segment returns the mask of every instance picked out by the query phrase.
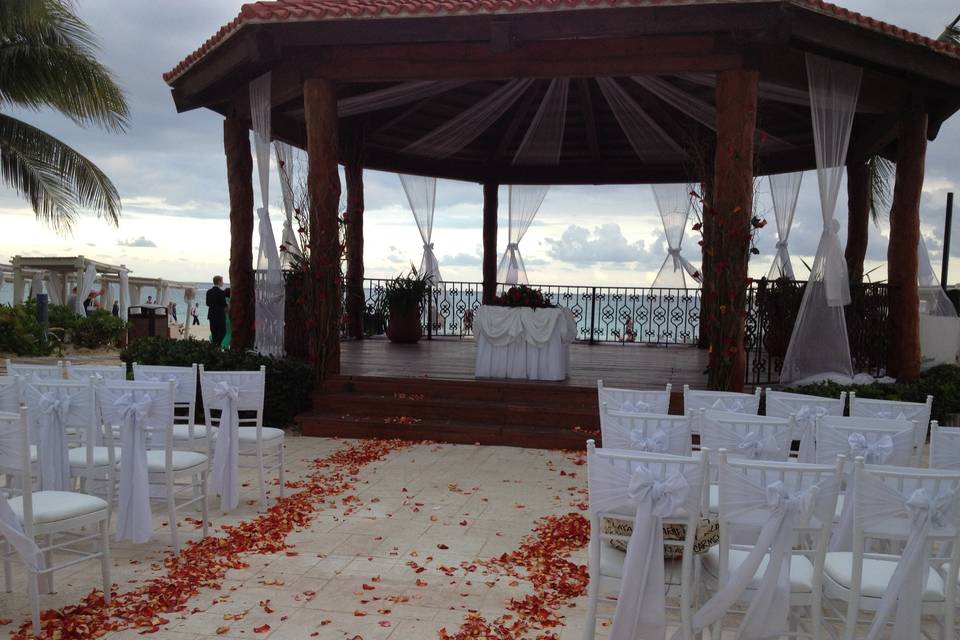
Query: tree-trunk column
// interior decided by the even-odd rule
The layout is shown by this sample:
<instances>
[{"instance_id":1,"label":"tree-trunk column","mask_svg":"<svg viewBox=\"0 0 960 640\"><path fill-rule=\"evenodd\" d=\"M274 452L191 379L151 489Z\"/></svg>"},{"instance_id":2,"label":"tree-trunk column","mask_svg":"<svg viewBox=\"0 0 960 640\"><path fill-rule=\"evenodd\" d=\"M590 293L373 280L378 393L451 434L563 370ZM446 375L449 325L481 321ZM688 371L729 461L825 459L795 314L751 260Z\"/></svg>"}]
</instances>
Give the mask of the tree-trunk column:
<instances>
[{"instance_id":1,"label":"tree-trunk column","mask_svg":"<svg viewBox=\"0 0 960 640\"><path fill-rule=\"evenodd\" d=\"M917 381L920 371L920 357L918 277L919 207L923 186L926 147L927 115L917 104L904 111L900 119L897 147L896 180L890 217L890 238L888 249L889 314L888 371L899 379L905 381Z\"/></svg>"},{"instance_id":2,"label":"tree-trunk column","mask_svg":"<svg viewBox=\"0 0 960 640\"><path fill-rule=\"evenodd\" d=\"M482 264L483 284L483 304L490 304L496 295L497 283L497 242L498 220L498 196L499 184L495 182L485 182L483 186L483 260Z\"/></svg>"},{"instance_id":3,"label":"tree-trunk column","mask_svg":"<svg viewBox=\"0 0 960 640\"><path fill-rule=\"evenodd\" d=\"M252 348L254 344L255 318L255 300L253 262L254 198L252 180L253 165L250 147L249 130L245 121L234 117L227 117L224 122L224 146L226 158L230 206L230 219L231 241L229 276L230 293L231 349L243 350Z\"/></svg>"},{"instance_id":4,"label":"tree-trunk column","mask_svg":"<svg viewBox=\"0 0 960 640\"><path fill-rule=\"evenodd\" d=\"M714 248L714 238L716 234L716 217L708 212L712 209L714 186L714 170L715 140L709 146L709 155L704 157L701 182L701 242L701 297L698 348L703 349L709 348L710 340L710 323L706 305L707 300L715 300L715 277L706 275L714 273L712 255Z\"/></svg>"},{"instance_id":5,"label":"tree-trunk column","mask_svg":"<svg viewBox=\"0 0 960 640\"><path fill-rule=\"evenodd\" d=\"M365 298L363 286L364 276L364 262L363 258L364 244L363 228L364 207L363 160L363 134L357 133L352 136L346 150L347 156L345 163L345 179L347 191L347 207L345 219L346 252L347 260L346 295L348 334L351 338L360 339L364 337L363 321L365 309Z\"/></svg>"},{"instance_id":6,"label":"tree-trunk column","mask_svg":"<svg viewBox=\"0 0 960 640\"><path fill-rule=\"evenodd\" d=\"M715 216L715 235L709 239L713 250L711 272L703 274L705 278L714 278L713 299L707 303L711 326L709 383L711 388L736 391L743 390L745 374L745 358L743 346L746 308L747 270L749 255L753 201L753 163L757 100L758 72L749 70L730 70L719 73L716 88L717 120L717 143L714 166L713 207L707 216Z\"/></svg>"},{"instance_id":7,"label":"tree-trunk column","mask_svg":"<svg viewBox=\"0 0 960 640\"><path fill-rule=\"evenodd\" d=\"M847 166L848 216L848 229L845 255L851 288L862 283L864 263L869 237L870 204L872 185L869 165L865 162L859 162Z\"/></svg>"},{"instance_id":8,"label":"tree-trunk column","mask_svg":"<svg viewBox=\"0 0 960 640\"><path fill-rule=\"evenodd\" d=\"M304 99L308 160L308 191L310 211L310 272L307 280L308 296L308 315L306 323L310 334L310 358L320 376L337 373L340 366L339 341L341 258L338 212L340 185L337 164L338 128L335 87L331 82L321 79L309 79L304 82Z\"/></svg>"}]
</instances>

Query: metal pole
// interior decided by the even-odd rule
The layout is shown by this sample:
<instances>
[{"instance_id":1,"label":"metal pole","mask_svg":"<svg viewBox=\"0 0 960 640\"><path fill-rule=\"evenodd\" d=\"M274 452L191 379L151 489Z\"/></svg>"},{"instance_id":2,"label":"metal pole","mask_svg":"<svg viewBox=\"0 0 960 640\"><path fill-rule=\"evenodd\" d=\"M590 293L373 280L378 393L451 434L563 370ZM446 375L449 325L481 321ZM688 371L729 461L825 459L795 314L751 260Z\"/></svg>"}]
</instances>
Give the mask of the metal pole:
<instances>
[{"instance_id":1,"label":"metal pole","mask_svg":"<svg viewBox=\"0 0 960 640\"><path fill-rule=\"evenodd\" d=\"M432 286L428 285L427 293L428 301L427 319L428 331L428 340L432 340L433 328L433 318L432 314L433 306L433 290Z\"/></svg>"},{"instance_id":2,"label":"metal pole","mask_svg":"<svg viewBox=\"0 0 960 640\"><path fill-rule=\"evenodd\" d=\"M595 344L595 328L596 306L596 287L593 286L591 296L591 314L590 331L589 344Z\"/></svg>"},{"instance_id":3,"label":"metal pole","mask_svg":"<svg viewBox=\"0 0 960 640\"><path fill-rule=\"evenodd\" d=\"M949 267L950 247L952 223L953 203L954 192L948 192L947 197L942 257L942 262L941 277L940 282L942 287L946 292Z\"/></svg>"}]
</instances>

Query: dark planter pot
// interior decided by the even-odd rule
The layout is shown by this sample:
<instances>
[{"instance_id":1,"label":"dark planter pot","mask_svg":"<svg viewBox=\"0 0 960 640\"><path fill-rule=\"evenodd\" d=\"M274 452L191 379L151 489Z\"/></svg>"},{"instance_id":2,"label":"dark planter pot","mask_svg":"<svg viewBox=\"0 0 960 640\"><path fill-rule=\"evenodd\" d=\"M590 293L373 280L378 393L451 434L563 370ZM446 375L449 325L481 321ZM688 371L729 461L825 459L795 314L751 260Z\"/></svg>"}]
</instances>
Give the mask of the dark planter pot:
<instances>
[{"instance_id":1,"label":"dark planter pot","mask_svg":"<svg viewBox=\"0 0 960 640\"><path fill-rule=\"evenodd\" d=\"M394 343L409 344L418 342L422 336L422 327L420 313L418 309L413 309L400 311L395 309L390 309L389 319L387 324L386 333L389 339Z\"/></svg>"}]
</instances>

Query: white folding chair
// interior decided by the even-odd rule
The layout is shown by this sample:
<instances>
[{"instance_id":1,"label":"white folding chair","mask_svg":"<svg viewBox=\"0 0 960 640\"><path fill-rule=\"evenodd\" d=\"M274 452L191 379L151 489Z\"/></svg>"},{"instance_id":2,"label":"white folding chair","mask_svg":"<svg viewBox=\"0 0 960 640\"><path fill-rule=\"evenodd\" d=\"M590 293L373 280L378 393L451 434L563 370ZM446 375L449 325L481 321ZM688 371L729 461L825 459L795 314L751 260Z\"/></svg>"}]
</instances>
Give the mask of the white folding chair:
<instances>
[{"instance_id":1,"label":"white folding chair","mask_svg":"<svg viewBox=\"0 0 960 640\"><path fill-rule=\"evenodd\" d=\"M258 477L260 508L266 507L266 474L276 469L280 496L285 494L284 463L284 433L282 429L263 426L263 409L265 385L265 366L256 371L207 372L201 364L199 371L205 418L205 424L218 427L211 473L211 491L216 491L221 497L221 510L233 510L239 503L239 468L256 468ZM240 464L240 457L255 458L255 464L245 466ZM219 411L215 417L212 411Z\"/></svg>"},{"instance_id":2,"label":"white folding chair","mask_svg":"<svg viewBox=\"0 0 960 640\"><path fill-rule=\"evenodd\" d=\"M794 417L796 428L794 437L799 440L798 462L813 462L815 458L814 445L814 435L817 416L843 416L846 404L847 392L841 392L839 398L830 398L778 391L768 388L765 392L765 415L784 418Z\"/></svg>"},{"instance_id":3,"label":"white folding chair","mask_svg":"<svg viewBox=\"0 0 960 640\"><path fill-rule=\"evenodd\" d=\"M173 381L175 388L173 439L174 447L198 451L207 455L208 459L212 459L212 444L217 432L216 427L207 428L206 424L197 424L195 414L198 378L198 368L196 364L189 367L143 365L133 362L134 379L138 381Z\"/></svg>"},{"instance_id":4,"label":"white folding chair","mask_svg":"<svg viewBox=\"0 0 960 640\"><path fill-rule=\"evenodd\" d=\"M943 638L954 638L954 615L960 559L960 527L958 523L958 505L960 501L960 472L952 471L866 466L862 457L853 462L854 486L851 499L854 505L849 548L827 552L824 566L824 591L828 605L840 600L838 613L844 621L844 639L851 640L856 637L861 611L874 613L866 638L881 638L888 622L893 622L892 637L898 640L918 640L922 633L922 615L939 616ZM893 541L903 544L902 553L895 555L869 552L875 541L889 547Z\"/></svg>"},{"instance_id":5,"label":"white folding chair","mask_svg":"<svg viewBox=\"0 0 960 640\"><path fill-rule=\"evenodd\" d=\"M787 634L821 639L822 635L820 580L842 472L842 460L836 460L833 465L819 465L731 459L723 449L718 456L720 545L712 548L703 557L704 583L714 594L694 616L693 629L698 630L714 625L710 638L719 638L724 615L737 603L748 604L736 637L765 638ZM795 607L809 608L810 614L806 621L795 616Z\"/></svg>"},{"instance_id":6,"label":"white folding chair","mask_svg":"<svg viewBox=\"0 0 960 640\"><path fill-rule=\"evenodd\" d=\"M0 551L4 565L5 591L12 592L12 561L16 558L23 562L28 574L28 588L34 635L40 637L39 595L41 577L46 591L52 592L52 573L90 559L100 558L104 600L110 602L109 512L107 503L99 497L70 492L22 490L18 496L10 498L0 490L0 536L5 541ZM0 472L17 478L16 487L31 487L28 416L23 408L19 414L0 414ZM53 556L57 550L72 555L70 560L56 564ZM42 547L37 545L36 538L46 540ZM12 492L9 485L5 491Z\"/></svg>"},{"instance_id":7,"label":"white folding chair","mask_svg":"<svg viewBox=\"0 0 960 640\"><path fill-rule=\"evenodd\" d=\"M904 420L914 421L917 426L914 443L914 447L921 451L926 441L931 415L933 396L928 394L925 402L921 403L861 398L857 397L855 392L850 392L850 417L859 417Z\"/></svg>"},{"instance_id":8,"label":"white folding chair","mask_svg":"<svg viewBox=\"0 0 960 640\"><path fill-rule=\"evenodd\" d=\"M829 416L817 417L815 458L818 463L825 463L839 454L847 456L849 463L859 456L864 457L868 464L903 466L910 466L915 462L913 445L916 423L906 420L890 420L878 418L860 418ZM825 440L820 442L821 435Z\"/></svg>"},{"instance_id":9,"label":"white folding chair","mask_svg":"<svg viewBox=\"0 0 960 640\"><path fill-rule=\"evenodd\" d=\"M19 376L25 380L42 379L65 379L66 375L63 361L58 361L55 365L39 364L16 363L7 358L6 363L6 374L9 376Z\"/></svg>"},{"instance_id":10,"label":"white folding chair","mask_svg":"<svg viewBox=\"0 0 960 640\"><path fill-rule=\"evenodd\" d=\"M173 407L175 391L172 382L104 381L98 383L95 388L98 407L106 426L107 439L112 442L113 427L119 427L121 456L120 462L117 531L117 540L129 539L136 543L146 542L153 535L151 501L166 503L172 545L176 553L180 550L176 512L199 503L202 513L204 538L208 532L208 515L206 493L207 457L199 452L173 450ZM178 501L178 494L190 491L190 496Z\"/></svg>"},{"instance_id":11,"label":"white folding chair","mask_svg":"<svg viewBox=\"0 0 960 640\"><path fill-rule=\"evenodd\" d=\"M0 412L11 413L18 413L22 400L22 389L21 378L17 375L12 375L0 376Z\"/></svg>"},{"instance_id":12,"label":"white folding chair","mask_svg":"<svg viewBox=\"0 0 960 640\"><path fill-rule=\"evenodd\" d=\"M594 639L598 599L601 591L618 593L618 602L611 633L612 637L633 638L641 628L649 637L663 637L666 625L664 546L682 547L680 615L683 640L691 640L691 614L694 578L694 546L698 521L704 497L704 482L707 474L705 457L684 457L595 448L593 440L587 440L587 453L591 530L589 549L589 567L590 575L585 640ZM634 521L630 537L604 532L601 523L608 518ZM687 528L683 541L663 541L663 524L682 524ZM610 545L612 539L628 543L626 554Z\"/></svg>"},{"instance_id":13,"label":"white folding chair","mask_svg":"<svg viewBox=\"0 0 960 640\"><path fill-rule=\"evenodd\" d=\"M127 379L126 365L75 365L67 361L65 365L66 378L71 379L84 379L92 377L101 380L121 381Z\"/></svg>"},{"instance_id":14,"label":"white folding chair","mask_svg":"<svg viewBox=\"0 0 960 640\"><path fill-rule=\"evenodd\" d=\"M610 410L652 414L668 414L672 385L668 383L664 390L637 390L604 386L603 380L597 379L598 399L600 406L606 405Z\"/></svg>"},{"instance_id":15,"label":"white folding chair","mask_svg":"<svg viewBox=\"0 0 960 640\"><path fill-rule=\"evenodd\" d=\"M931 434L929 454L929 467L946 470L960 470L960 428L940 426L934 419L931 423Z\"/></svg>"},{"instance_id":16,"label":"white folding chair","mask_svg":"<svg viewBox=\"0 0 960 640\"><path fill-rule=\"evenodd\" d=\"M623 449L644 452L687 456L691 454L692 444L689 425L690 420L687 416L611 411L607 405L601 405L601 432L602 442L605 449Z\"/></svg>"},{"instance_id":17,"label":"white folding chair","mask_svg":"<svg viewBox=\"0 0 960 640\"><path fill-rule=\"evenodd\" d=\"M701 410L721 411L744 414L758 414L761 395L761 388L757 387L753 394L730 392L690 389L689 385L684 385L683 394L684 405L683 409L684 415L692 415L691 429L694 434L700 434L699 416Z\"/></svg>"}]
</instances>

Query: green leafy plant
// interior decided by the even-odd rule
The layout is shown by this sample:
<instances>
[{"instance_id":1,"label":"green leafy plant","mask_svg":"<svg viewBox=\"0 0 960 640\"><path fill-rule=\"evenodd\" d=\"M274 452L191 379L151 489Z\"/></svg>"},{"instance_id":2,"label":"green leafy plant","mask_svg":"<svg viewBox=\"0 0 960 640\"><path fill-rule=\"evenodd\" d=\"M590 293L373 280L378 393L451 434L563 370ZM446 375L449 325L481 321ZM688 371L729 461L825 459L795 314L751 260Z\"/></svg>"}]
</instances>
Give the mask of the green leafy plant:
<instances>
[{"instance_id":1,"label":"green leafy plant","mask_svg":"<svg viewBox=\"0 0 960 640\"><path fill-rule=\"evenodd\" d=\"M94 348L117 345L126 331L126 322L114 316L108 311L101 309L87 317L75 316L76 320L72 327L69 337L71 343L79 347Z\"/></svg>"},{"instance_id":2,"label":"green leafy plant","mask_svg":"<svg viewBox=\"0 0 960 640\"><path fill-rule=\"evenodd\" d=\"M376 307L378 311L386 317L393 311L402 314L410 313L420 314L428 288L432 283L432 278L421 274L411 264L411 270L407 275L401 274L385 283L383 292L378 297Z\"/></svg>"},{"instance_id":3,"label":"green leafy plant","mask_svg":"<svg viewBox=\"0 0 960 640\"><path fill-rule=\"evenodd\" d=\"M134 362L151 365L188 366L194 363L201 364L210 371L233 371L258 370L261 365L266 366L266 376L264 410L264 425L285 428L293 424L295 416L310 409L315 378L313 369L307 363L289 359L275 358L249 352L219 349L206 339L171 340L159 337L145 337L135 341L121 352L121 359L129 365ZM198 402L198 412L202 409Z\"/></svg>"},{"instance_id":4,"label":"green leafy plant","mask_svg":"<svg viewBox=\"0 0 960 640\"><path fill-rule=\"evenodd\" d=\"M36 307L34 301L15 306L5 305L0 306L0 352L14 353L19 356L42 356L51 354L58 345L54 342L41 340L42 330L36 318Z\"/></svg>"},{"instance_id":5,"label":"green leafy plant","mask_svg":"<svg viewBox=\"0 0 960 640\"><path fill-rule=\"evenodd\" d=\"M497 306L520 307L545 308L554 307L555 305L551 303L549 297L545 296L541 290L530 287L527 285L518 285L511 287L501 295L494 298L492 304Z\"/></svg>"}]
</instances>

